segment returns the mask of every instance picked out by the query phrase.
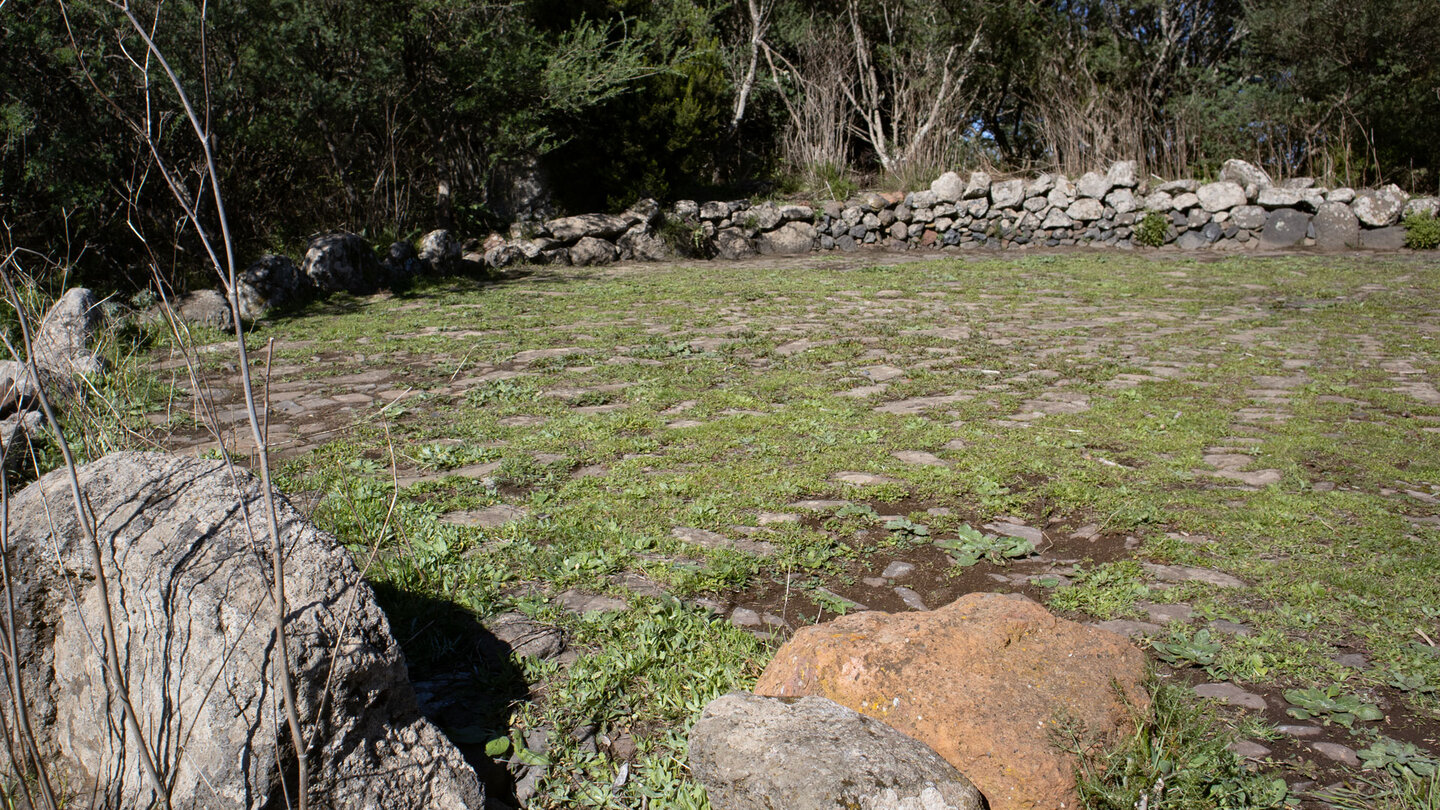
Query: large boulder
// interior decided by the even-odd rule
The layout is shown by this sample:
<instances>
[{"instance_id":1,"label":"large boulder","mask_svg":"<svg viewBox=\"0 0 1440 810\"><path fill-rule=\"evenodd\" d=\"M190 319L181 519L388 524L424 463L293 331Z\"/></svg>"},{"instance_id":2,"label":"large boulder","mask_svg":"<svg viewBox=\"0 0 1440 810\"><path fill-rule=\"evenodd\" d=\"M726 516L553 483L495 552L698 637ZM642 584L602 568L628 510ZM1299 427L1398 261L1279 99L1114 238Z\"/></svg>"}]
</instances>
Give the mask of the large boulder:
<instances>
[{"instance_id":1,"label":"large boulder","mask_svg":"<svg viewBox=\"0 0 1440 810\"><path fill-rule=\"evenodd\" d=\"M938 611L891 614L867 611L799 630L777 653L756 686L755 693L780 697L822 696L873 717L930 746L979 787L993 810L1047 810L1077 806L1074 757L1054 746L1055 722L1063 717L1098 743L1115 743L1133 729L1133 716L1148 712L1150 699L1143 688L1146 657L1119 635L1059 618L1025 597L972 592Z\"/></svg>"},{"instance_id":2,"label":"large boulder","mask_svg":"<svg viewBox=\"0 0 1440 810\"><path fill-rule=\"evenodd\" d=\"M720 230L714 235L713 243L717 255L728 260L737 260L755 256L757 252L751 240L738 228L725 228Z\"/></svg>"},{"instance_id":3,"label":"large boulder","mask_svg":"<svg viewBox=\"0 0 1440 810\"><path fill-rule=\"evenodd\" d=\"M15 496L10 503L8 565L24 574L13 582L20 672L40 754L82 794L97 787L113 807L155 807L158 795L141 766L135 736L127 731L102 662L104 614L112 616L120 669L146 745L156 752L173 809L285 807L284 781L293 787L295 762L278 690L268 537L260 480L244 470L233 471L222 461L125 451L78 468L79 485L104 552L102 572L75 511L66 470L53 472ZM312 797L325 807L480 808L485 798L477 777L456 748L418 711L403 657L380 606L345 548L313 526L277 492L276 514L285 557L286 634L300 726L309 736L308 766ZM109 584L108 607L96 582L99 575Z\"/></svg>"},{"instance_id":4,"label":"large boulder","mask_svg":"<svg viewBox=\"0 0 1440 810\"><path fill-rule=\"evenodd\" d=\"M1247 198L1243 187L1233 182L1227 181L1219 181L1200 186L1196 193L1201 206L1208 212L1213 213L1247 204Z\"/></svg>"},{"instance_id":5,"label":"large boulder","mask_svg":"<svg viewBox=\"0 0 1440 810\"><path fill-rule=\"evenodd\" d=\"M624 233L634 224L631 217L621 215L599 214L586 214L550 220L545 223L545 227L554 238L563 242L574 242L583 238L612 239Z\"/></svg>"},{"instance_id":6,"label":"large boulder","mask_svg":"<svg viewBox=\"0 0 1440 810\"><path fill-rule=\"evenodd\" d=\"M429 273L439 275L448 275L454 273L459 267L462 252L461 245L448 230L438 229L425 234L419 241L417 255L418 260Z\"/></svg>"},{"instance_id":7,"label":"large boulder","mask_svg":"<svg viewBox=\"0 0 1440 810\"><path fill-rule=\"evenodd\" d=\"M963 195L963 199L977 199L984 198L988 195L991 184L991 176L986 172L977 170L971 173Z\"/></svg>"},{"instance_id":8,"label":"large boulder","mask_svg":"<svg viewBox=\"0 0 1440 810\"><path fill-rule=\"evenodd\" d=\"M1404 207L1402 214L1402 218L1413 216L1430 217L1435 217L1440 214L1440 198L1432 197L1422 197L1409 200Z\"/></svg>"},{"instance_id":9,"label":"large boulder","mask_svg":"<svg viewBox=\"0 0 1440 810\"><path fill-rule=\"evenodd\" d=\"M1359 243L1360 227L1359 221L1348 205L1340 202L1325 202L1320 205L1313 221L1316 246L1322 249L1335 250L1358 247Z\"/></svg>"},{"instance_id":10,"label":"large boulder","mask_svg":"<svg viewBox=\"0 0 1440 810\"><path fill-rule=\"evenodd\" d=\"M616 242L622 259L646 261L664 261L670 257L670 251L664 240L648 230L642 225L636 225Z\"/></svg>"},{"instance_id":11,"label":"large boulder","mask_svg":"<svg viewBox=\"0 0 1440 810\"><path fill-rule=\"evenodd\" d=\"M1351 205L1352 210L1363 225L1372 228L1378 228L1393 225L1398 222L1404 207L1408 199L1408 195L1396 185L1390 184L1380 189L1366 189L1357 193Z\"/></svg>"},{"instance_id":12,"label":"large boulder","mask_svg":"<svg viewBox=\"0 0 1440 810\"><path fill-rule=\"evenodd\" d=\"M32 340L32 359L41 370L65 378L74 374L93 375L103 371L104 365L90 345L99 327L102 312L99 303L92 291L86 288L76 287L66 291L48 310Z\"/></svg>"},{"instance_id":13,"label":"large boulder","mask_svg":"<svg viewBox=\"0 0 1440 810\"><path fill-rule=\"evenodd\" d=\"M290 306L303 300L312 289L310 279L296 267L293 261L286 256L267 254L258 259L242 272L237 280L239 301L242 318L253 321L262 318L273 308ZM396 249L393 245L390 252L393 259ZM404 246L409 249L408 243L395 243ZM413 258L413 248L409 251Z\"/></svg>"},{"instance_id":14,"label":"large boulder","mask_svg":"<svg viewBox=\"0 0 1440 810\"><path fill-rule=\"evenodd\" d=\"M1107 178L1114 188L1134 189L1138 185L1136 161L1127 160L1114 162L1107 172Z\"/></svg>"},{"instance_id":15,"label":"large boulder","mask_svg":"<svg viewBox=\"0 0 1440 810\"><path fill-rule=\"evenodd\" d=\"M1024 181L1019 178L993 183L990 189L990 196L993 206L999 208L1017 208L1024 200Z\"/></svg>"},{"instance_id":16,"label":"large boulder","mask_svg":"<svg viewBox=\"0 0 1440 810\"><path fill-rule=\"evenodd\" d=\"M382 283L385 274L373 248L361 237L352 233L336 232L313 237L302 262L302 271L315 288L324 293L345 292L361 295L370 294L378 290Z\"/></svg>"},{"instance_id":17,"label":"large boulder","mask_svg":"<svg viewBox=\"0 0 1440 810\"><path fill-rule=\"evenodd\" d=\"M233 314L228 301L222 293L209 289L195 291L185 296L179 303L178 314L181 320L187 323L201 325L225 332L231 332L234 328Z\"/></svg>"},{"instance_id":18,"label":"large boulder","mask_svg":"<svg viewBox=\"0 0 1440 810\"><path fill-rule=\"evenodd\" d=\"M1267 212L1262 207L1255 205L1247 205L1234 208L1231 212L1231 219L1237 227L1249 230L1257 230L1263 227L1266 220Z\"/></svg>"},{"instance_id":19,"label":"large boulder","mask_svg":"<svg viewBox=\"0 0 1440 810\"><path fill-rule=\"evenodd\" d=\"M961 179L955 171L947 171L931 183L930 189L935 195L937 200L954 204L963 198L966 187L965 181Z\"/></svg>"},{"instance_id":20,"label":"large boulder","mask_svg":"<svg viewBox=\"0 0 1440 810\"><path fill-rule=\"evenodd\" d=\"M824 698L808 697L793 701L734 692L708 704L690 734L689 758L692 775L705 786L710 803L715 810L833 810L846 807L885 810L982 810L981 793L964 776L929 747L880 722Z\"/></svg>"},{"instance_id":21,"label":"large boulder","mask_svg":"<svg viewBox=\"0 0 1440 810\"><path fill-rule=\"evenodd\" d=\"M1264 170L1245 161L1237 159L1228 159L1222 166L1218 180L1232 182L1242 187L1254 186L1258 189L1268 188L1273 184L1271 178Z\"/></svg>"},{"instance_id":22,"label":"large boulder","mask_svg":"<svg viewBox=\"0 0 1440 810\"><path fill-rule=\"evenodd\" d=\"M1101 219L1104 215L1104 205L1101 200L1089 197L1083 197L1078 199L1066 209L1065 214L1072 219L1083 222L1087 222Z\"/></svg>"},{"instance_id":23,"label":"large boulder","mask_svg":"<svg viewBox=\"0 0 1440 810\"><path fill-rule=\"evenodd\" d=\"M764 255L787 255L808 253L813 249L816 237L816 230L810 223L796 221L787 223L773 231L761 234L755 240L757 250Z\"/></svg>"},{"instance_id":24,"label":"large boulder","mask_svg":"<svg viewBox=\"0 0 1440 810\"><path fill-rule=\"evenodd\" d=\"M1298 244L1305 238L1309 228L1311 217L1295 209L1277 209L1269 213L1264 227L1259 236L1259 246L1263 249L1280 249L1292 247Z\"/></svg>"},{"instance_id":25,"label":"large boulder","mask_svg":"<svg viewBox=\"0 0 1440 810\"><path fill-rule=\"evenodd\" d=\"M617 257L617 249L615 245L605 240L589 236L583 236L568 251L570 264L577 266L606 265L614 262Z\"/></svg>"},{"instance_id":26,"label":"large boulder","mask_svg":"<svg viewBox=\"0 0 1440 810\"><path fill-rule=\"evenodd\" d=\"M1086 172L1076 183L1076 188L1079 194L1083 198L1103 199L1113 188L1114 184L1108 175L1095 172Z\"/></svg>"}]
</instances>

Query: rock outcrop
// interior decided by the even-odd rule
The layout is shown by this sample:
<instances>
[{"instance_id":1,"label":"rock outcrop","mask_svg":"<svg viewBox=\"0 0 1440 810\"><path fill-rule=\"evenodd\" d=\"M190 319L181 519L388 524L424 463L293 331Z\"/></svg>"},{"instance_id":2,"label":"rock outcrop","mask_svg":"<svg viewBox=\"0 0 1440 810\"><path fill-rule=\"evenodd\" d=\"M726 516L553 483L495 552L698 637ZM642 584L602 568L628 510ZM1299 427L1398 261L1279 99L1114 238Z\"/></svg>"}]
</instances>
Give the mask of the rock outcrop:
<instances>
[{"instance_id":1,"label":"rock outcrop","mask_svg":"<svg viewBox=\"0 0 1440 810\"><path fill-rule=\"evenodd\" d=\"M821 696L878 719L933 748L979 787L993 810L1048 810L1076 806L1074 773L1077 762L1054 745L1057 717L1081 730L1087 741L1113 743L1133 728L1133 716L1148 711L1149 698L1142 685L1146 657L1119 635L1061 619L1024 597L974 592L937 611L896 614L864 612L801 630L779 650L755 687L756 694L780 697Z\"/></svg>"},{"instance_id":2,"label":"rock outcrop","mask_svg":"<svg viewBox=\"0 0 1440 810\"><path fill-rule=\"evenodd\" d=\"M260 482L243 470L236 481L221 461L126 451L80 467L79 479L101 542L121 665L141 729L168 781L173 808L251 808L286 806L280 780L295 767L276 684L267 536ZM383 614L346 550L280 498L276 510L286 556L287 635L302 730L310 735L309 766L313 796L322 807L479 808L485 797L474 772L434 726L419 715L400 650ZM41 752L73 787L97 789L107 807L152 807L156 789L142 772L135 737L126 733L98 652L104 613L91 546L74 511L66 472L52 472L14 497L10 505L9 566L23 575L14 582L22 679Z\"/></svg>"}]
</instances>

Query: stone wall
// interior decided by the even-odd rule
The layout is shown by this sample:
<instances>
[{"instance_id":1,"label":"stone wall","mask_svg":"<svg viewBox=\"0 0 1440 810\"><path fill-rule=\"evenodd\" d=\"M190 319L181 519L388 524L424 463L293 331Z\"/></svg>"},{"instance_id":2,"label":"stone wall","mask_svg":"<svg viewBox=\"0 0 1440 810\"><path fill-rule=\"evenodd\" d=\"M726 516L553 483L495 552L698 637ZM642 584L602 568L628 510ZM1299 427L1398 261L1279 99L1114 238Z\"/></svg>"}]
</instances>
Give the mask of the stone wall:
<instances>
[{"instance_id":1,"label":"stone wall","mask_svg":"<svg viewBox=\"0 0 1440 810\"><path fill-rule=\"evenodd\" d=\"M767 254L796 255L814 251L1011 249L1096 246L1123 249L1141 248L1141 225L1150 214L1162 249L1228 251L1313 247L1319 249L1397 249L1404 246L1403 218L1413 213L1440 213L1440 199L1411 196L1393 184L1379 189L1324 188L1305 178L1274 182L1259 167L1230 159L1213 182L1140 177L1134 162L1124 161L1072 180L1060 174L998 179L978 170L965 177L948 171L920 192L866 193L845 202L677 201L667 210L654 200L642 200L620 214L586 214L511 226L509 235L461 241L445 230L428 232L416 245L397 241L382 258L357 235L342 233L316 235L299 267L285 257L265 256L242 275L239 290L243 317L258 318L271 308L339 290L362 294L400 285L419 274L482 273L516 264L604 265L619 260L659 261L678 257L738 259Z\"/></svg>"},{"instance_id":2,"label":"stone wall","mask_svg":"<svg viewBox=\"0 0 1440 810\"><path fill-rule=\"evenodd\" d=\"M1411 198L1395 185L1369 190L1318 187L1310 178L1273 182L1262 170L1242 161L1230 160L1214 182L1139 178L1133 161L1118 162L1104 172L1090 172L1075 180L1056 174L996 180L983 171L972 172L967 179L951 171L936 179L928 190L906 193L868 193L844 202L832 201L816 205L744 201L678 202L665 214L671 242L696 255L735 259L760 254L796 254L814 250L923 249L1010 248L1076 246L1138 247L1137 231L1148 212L1164 217L1163 245L1182 250L1237 251L1302 247L1392 249L1403 247L1402 217L1416 211L1435 213L1440 206L1436 198ZM581 218L545 222L533 239L549 257L580 265L609 260L589 246L575 251L578 238L605 239L610 234L555 227ZM615 244L614 258L657 258L627 249L622 241ZM652 253L663 253L664 242Z\"/></svg>"}]
</instances>

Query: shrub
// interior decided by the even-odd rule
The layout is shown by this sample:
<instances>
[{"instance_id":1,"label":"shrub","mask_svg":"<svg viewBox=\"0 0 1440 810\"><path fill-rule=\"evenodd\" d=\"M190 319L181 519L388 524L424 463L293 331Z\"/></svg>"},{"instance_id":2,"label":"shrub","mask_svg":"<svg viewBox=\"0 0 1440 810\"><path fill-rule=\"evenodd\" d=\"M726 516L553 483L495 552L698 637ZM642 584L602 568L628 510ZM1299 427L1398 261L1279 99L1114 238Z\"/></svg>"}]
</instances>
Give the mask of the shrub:
<instances>
[{"instance_id":1,"label":"shrub","mask_svg":"<svg viewBox=\"0 0 1440 810\"><path fill-rule=\"evenodd\" d=\"M1135 229L1134 240L1139 245L1150 247L1160 247L1165 243L1167 232L1170 225L1169 218L1158 212L1152 211L1147 213Z\"/></svg>"},{"instance_id":2,"label":"shrub","mask_svg":"<svg viewBox=\"0 0 1440 810\"><path fill-rule=\"evenodd\" d=\"M1406 217L1403 222L1405 233L1404 243L1407 248L1419 250L1429 250L1440 248L1440 218L1433 213L1427 214L1416 212Z\"/></svg>"}]
</instances>

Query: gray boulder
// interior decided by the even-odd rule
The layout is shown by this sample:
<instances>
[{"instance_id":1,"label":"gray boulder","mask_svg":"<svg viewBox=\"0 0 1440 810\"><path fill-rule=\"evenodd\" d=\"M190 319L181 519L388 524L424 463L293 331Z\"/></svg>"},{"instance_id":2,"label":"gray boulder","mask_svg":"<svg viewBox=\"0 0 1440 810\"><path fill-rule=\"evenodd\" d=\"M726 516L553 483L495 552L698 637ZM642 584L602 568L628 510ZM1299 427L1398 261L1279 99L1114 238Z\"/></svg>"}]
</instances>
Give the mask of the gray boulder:
<instances>
[{"instance_id":1,"label":"gray boulder","mask_svg":"<svg viewBox=\"0 0 1440 810\"><path fill-rule=\"evenodd\" d=\"M1174 198L1170 193L1161 191L1155 191L1148 195L1144 199L1143 205L1146 211L1168 212L1174 208L1173 204Z\"/></svg>"},{"instance_id":2,"label":"gray boulder","mask_svg":"<svg viewBox=\"0 0 1440 810\"><path fill-rule=\"evenodd\" d=\"M1085 222L1101 219L1104 215L1104 205L1100 200L1092 197L1087 197L1076 200L1064 213L1073 220Z\"/></svg>"},{"instance_id":3,"label":"gray boulder","mask_svg":"<svg viewBox=\"0 0 1440 810\"><path fill-rule=\"evenodd\" d=\"M244 469L232 473L222 461L125 451L78 468L79 482L105 548L104 565L120 663L147 745L157 752L174 809L285 807L282 779L295 768L276 682L267 543L260 482ZM300 724L312 734L308 759L312 796L328 807L481 808L485 797L474 772L453 745L418 712L401 651L378 604L347 551L277 495L277 516L286 558L287 638ZM15 583L20 670L41 755L81 794L95 787L107 807L155 807L157 795L140 764L134 737L126 732L95 646L103 621L94 556L72 506L67 475L63 470L49 474L14 497L10 505L9 565L26 574Z\"/></svg>"},{"instance_id":4,"label":"gray boulder","mask_svg":"<svg viewBox=\"0 0 1440 810\"><path fill-rule=\"evenodd\" d=\"M97 299L88 288L76 287L66 291L48 310L32 340L33 361L42 370L66 379L74 374L93 375L104 371L104 364L91 348L91 343L98 329L102 314Z\"/></svg>"},{"instance_id":5,"label":"gray boulder","mask_svg":"<svg viewBox=\"0 0 1440 810\"><path fill-rule=\"evenodd\" d=\"M756 249L763 255L787 255L808 253L813 249L816 237L816 232L813 226L804 222L788 222L776 230L762 234L756 240Z\"/></svg>"},{"instance_id":6,"label":"gray boulder","mask_svg":"<svg viewBox=\"0 0 1440 810\"><path fill-rule=\"evenodd\" d=\"M567 243L585 238L612 239L624 233L632 224L630 217L606 214L587 214L550 220L545 223L545 228L555 239Z\"/></svg>"},{"instance_id":7,"label":"gray boulder","mask_svg":"<svg viewBox=\"0 0 1440 810\"><path fill-rule=\"evenodd\" d=\"M1040 227L1044 229L1069 228L1074 225L1074 220L1063 210L1057 207L1049 209Z\"/></svg>"},{"instance_id":8,"label":"gray boulder","mask_svg":"<svg viewBox=\"0 0 1440 810\"><path fill-rule=\"evenodd\" d=\"M1063 174L1055 178L1053 187L1047 193L1046 197L1050 206L1063 209L1069 206L1075 199L1075 191L1074 187Z\"/></svg>"},{"instance_id":9,"label":"gray boulder","mask_svg":"<svg viewBox=\"0 0 1440 810\"><path fill-rule=\"evenodd\" d=\"M652 198L642 198L630 206L623 215L632 222L632 228L638 224L650 229L658 227L663 219L663 211L660 203Z\"/></svg>"},{"instance_id":10,"label":"gray boulder","mask_svg":"<svg viewBox=\"0 0 1440 810\"><path fill-rule=\"evenodd\" d=\"M1195 192L1199 186L1198 182L1192 179L1182 179L1165 182L1156 187L1154 190L1175 195Z\"/></svg>"},{"instance_id":11,"label":"gray boulder","mask_svg":"<svg viewBox=\"0 0 1440 810\"><path fill-rule=\"evenodd\" d=\"M980 793L969 780L928 746L874 719L817 696L794 700L735 693L716 699L705 708L690 735L689 758L692 775L704 785L714 810L835 810L840 807L867 810L979 810L986 805Z\"/></svg>"},{"instance_id":12,"label":"gray boulder","mask_svg":"<svg viewBox=\"0 0 1440 810\"><path fill-rule=\"evenodd\" d=\"M727 228L717 232L714 238L714 244L717 255L724 259L733 260L748 258L756 255L755 245L739 229Z\"/></svg>"},{"instance_id":13,"label":"gray boulder","mask_svg":"<svg viewBox=\"0 0 1440 810\"><path fill-rule=\"evenodd\" d=\"M729 217L731 213L731 209L728 203L721 201L709 201L700 205L698 213L698 218L703 221L717 221L725 219Z\"/></svg>"},{"instance_id":14,"label":"gray boulder","mask_svg":"<svg viewBox=\"0 0 1440 810\"><path fill-rule=\"evenodd\" d=\"M501 269L527 261L530 257L524 248L518 245L508 243L504 243L486 250L482 256L481 261L485 267L492 269ZM543 254L543 249L533 248L535 254L534 258L538 261Z\"/></svg>"},{"instance_id":15,"label":"gray boulder","mask_svg":"<svg viewBox=\"0 0 1440 810\"><path fill-rule=\"evenodd\" d=\"M1407 202L1402 212L1402 218L1414 215L1434 217L1440 214L1440 198L1432 197L1413 198Z\"/></svg>"},{"instance_id":16,"label":"gray boulder","mask_svg":"<svg viewBox=\"0 0 1440 810\"><path fill-rule=\"evenodd\" d=\"M417 256L419 261L429 273L440 275L453 274L458 268L462 252L460 244L448 230L433 230L424 235L419 242Z\"/></svg>"},{"instance_id":17,"label":"gray boulder","mask_svg":"<svg viewBox=\"0 0 1440 810\"><path fill-rule=\"evenodd\" d=\"M1172 206L1174 211L1186 211L1191 209L1200 205L1200 200L1197 194L1193 192L1183 192L1174 196L1172 200Z\"/></svg>"},{"instance_id":18,"label":"gray boulder","mask_svg":"<svg viewBox=\"0 0 1440 810\"><path fill-rule=\"evenodd\" d=\"M1126 187L1118 187L1107 195L1104 199L1105 204L1114 210L1118 214L1125 214L1135 211L1139 205L1132 191Z\"/></svg>"},{"instance_id":19,"label":"gray boulder","mask_svg":"<svg viewBox=\"0 0 1440 810\"><path fill-rule=\"evenodd\" d=\"M1076 183L1076 188L1080 196L1086 198L1103 199L1113 188L1114 184L1107 175L1096 172L1086 172Z\"/></svg>"},{"instance_id":20,"label":"gray boulder","mask_svg":"<svg viewBox=\"0 0 1440 810\"><path fill-rule=\"evenodd\" d=\"M1195 250L1208 249L1212 244L1200 230L1188 230L1178 236L1175 243L1181 250Z\"/></svg>"},{"instance_id":21,"label":"gray boulder","mask_svg":"<svg viewBox=\"0 0 1440 810\"><path fill-rule=\"evenodd\" d=\"M361 237L352 233L334 232L313 237L302 262L301 270L315 288L324 293L345 292L361 295L370 294L379 289L385 274L373 248Z\"/></svg>"},{"instance_id":22,"label":"gray boulder","mask_svg":"<svg viewBox=\"0 0 1440 810\"><path fill-rule=\"evenodd\" d=\"M1404 247L1405 229L1399 225L1372 229L1360 229L1360 246L1365 249L1374 250L1398 250Z\"/></svg>"},{"instance_id":23,"label":"gray boulder","mask_svg":"<svg viewBox=\"0 0 1440 810\"><path fill-rule=\"evenodd\" d=\"M1235 207L1231 212L1231 219L1240 229L1257 230L1263 227L1266 220L1266 211L1259 206L1248 205Z\"/></svg>"},{"instance_id":24,"label":"gray boulder","mask_svg":"<svg viewBox=\"0 0 1440 810\"><path fill-rule=\"evenodd\" d=\"M14 412L0 420L0 467L12 469L25 463L28 453L24 445L28 437L37 437L44 431L44 419L39 411L31 410Z\"/></svg>"},{"instance_id":25,"label":"gray boulder","mask_svg":"<svg viewBox=\"0 0 1440 810\"><path fill-rule=\"evenodd\" d=\"M1042 197L1047 194L1055 185L1055 175L1048 173L1042 173L1031 180L1026 187L1026 197Z\"/></svg>"},{"instance_id":26,"label":"gray boulder","mask_svg":"<svg viewBox=\"0 0 1440 810\"><path fill-rule=\"evenodd\" d=\"M663 261L670 258L670 250L662 239L638 224L617 240L617 246L623 259L631 259L643 261Z\"/></svg>"},{"instance_id":27,"label":"gray boulder","mask_svg":"<svg viewBox=\"0 0 1440 810\"><path fill-rule=\"evenodd\" d=\"M1332 202L1351 203L1355 198L1355 192L1352 188L1346 187L1341 187L1329 190L1325 195L1326 202Z\"/></svg>"},{"instance_id":28,"label":"gray boulder","mask_svg":"<svg viewBox=\"0 0 1440 810\"><path fill-rule=\"evenodd\" d=\"M999 208L1014 208L1020 206L1025 196L1024 181L1020 179L1012 179L992 184L990 191L990 196L993 206Z\"/></svg>"},{"instance_id":29,"label":"gray boulder","mask_svg":"<svg viewBox=\"0 0 1440 810\"><path fill-rule=\"evenodd\" d=\"M1348 205L1340 202L1325 202L1320 205L1312 222L1315 233L1316 246L1322 249L1335 250L1357 247L1359 243L1360 229L1359 221Z\"/></svg>"},{"instance_id":30,"label":"gray boulder","mask_svg":"<svg viewBox=\"0 0 1440 810\"><path fill-rule=\"evenodd\" d=\"M237 280L239 304L242 318L252 321L261 319L273 308L293 305L300 302L308 295L312 288L309 278L299 270L288 256L268 254L258 259L242 272ZM414 252L407 243L397 243L389 250L393 261L397 245L404 245L413 259ZM386 269L392 276L396 275L394 267L387 265Z\"/></svg>"},{"instance_id":31,"label":"gray boulder","mask_svg":"<svg viewBox=\"0 0 1440 810\"><path fill-rule=\"evenodd\" d=\"M1223 164L1219 176L1219 180L1232 182L1241 187L1254 186L1258 189L1268 188L1273 185L1271 178L1264 170L1245 161L1236 159L1229 159Z\"/></svg>"},{"instance_id":32,"label":"gray boulder","mask_svg":"<svg viewBox=\"0 0 1440 810\"><path fill-rule=\"evenodd\" d=\"M973 171L970 176L963 195L963 199L972 199L983 198L987 196L989 192L991 184L991 179L989 174L983 171Z\"/></svg>"},{"instance_id":33,"label":"gray boulder","mask_svg":"<svg viewBox=\"0 0 1440 810\"><path fill-rule=\"evenodd\" d=\"M614 262L617 257L617 250L615 245L605 240L590 236L582 236L568 251L569 263L576 266L606 265Z\"/></svg>"},{"instance_id":34,"label":"gray boulder","mask_svg":"<svg viewBox=\"0 0 1440 810\"><path fill-rule=\"evenodd\" d=\"M1203 185L1196 191L1201 206L1207 211L1212 213L1247 204L1247 199L1244 188L1240 185L1230 181L1219 181Z\"/></svg>"},{"instance_id":35,"label":"gray boulder","mask_svg":"<svg viewBox=\"0 0 1440 810\"><path fill-rule=\"evenodd\" d=\"M1378 228L1393 225L1398 221L1409 196L1396 185L1390 184L1380 189L1368 189L1358 192L1351 205L1353 211L1361 223L1367 227Z\"/></svg>"},{"instance_id":36,"label":"gray boulder","mask_svg":"<svg viewBox=\"0 0 1440 810\"><path fill-rule=\"evenodd\" d=\"M233 313L225 296L216 290L199 290L189 294L182 299L178 308L178 316L186 323L202 325L225 332L233 331L234 327Z\"/></svg>"},{"instance_id":37,"label":"gray boulder","mask_svg":"<svg viewBox=\"0 0 1440 810\"><path fill-rule=\"evenodd\" d=\"M1278 209L1269 213L1264 227L1259 236L1259 246L1263 249L1280 249L1292 247L1300 243L1305 237L1309 228L1311 217L1297 210L1291 209Z\"/></svg>"},{"instance_id":38,"label":"gray boulder","mask_svg":"<svg viewBox=\"0 0 1440 810\"><path fill-rule=\"evenodd\" d=\"M1138 184L1137 173L1137 163L1131 160L1113 162L1107 173L1107 178L1114 188L1134 189Z\"/></svg>"},{"instance_id":39,"label":"gray boulder","mask_svg":"<svg viewBox=\"0 0 1440 810\"><path fill-rule=\"evenodd\" d=\"M951 203L955 203L964 198L966 185L956 172L947 171L931 183L930 190L934 193L937 200Z\"/></svg>"},{"instance_id":40,"label":"gray boulder","mask_svg":"<svg viewBox=\"0 0 1440 810\"><path fill-rule=\"evenodd\" d=\"M700 206L696 201L690 200L678 200L673 204L670 214L675 220L684 221L698 219L699 217Z\"/></svg>"}]
</instances>

